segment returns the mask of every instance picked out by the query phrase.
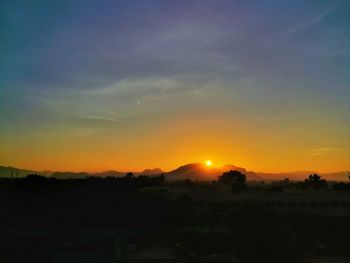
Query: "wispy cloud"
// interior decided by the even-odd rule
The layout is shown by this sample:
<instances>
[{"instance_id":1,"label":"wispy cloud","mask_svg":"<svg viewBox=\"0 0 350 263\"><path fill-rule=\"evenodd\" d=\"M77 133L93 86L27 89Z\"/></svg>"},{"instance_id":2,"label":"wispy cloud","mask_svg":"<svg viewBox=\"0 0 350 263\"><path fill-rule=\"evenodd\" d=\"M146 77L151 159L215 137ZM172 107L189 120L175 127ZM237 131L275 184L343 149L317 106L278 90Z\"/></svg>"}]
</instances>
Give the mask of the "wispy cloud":
<instances>
[{"instance_id":1,"label":"wispy cloud","mask_svg":"<svg viewBox=\"0 0 350 263\"><path fill-rule=\"evenodd\" d=\"M340 148L332 147L322 147L324 148L319 148L311 149L310 151L310 155L313 156L317 156L325 154L332 152L338 151L339 149Z\"/></svg>"},{"instance_id":2,"label":"wispy cloud","mask_svg":"<svg viewBox=\"0 0 350 263\"><path fill-rule=\"evenodd\" d=\"M338 6L336 6L335 5L331 7L314 16L299 23L291 27L287 30L285 34L288 35L296 33L304 30L320 22L330 13Z\"/></svg>"},{"instance_id":3,"label":"wispy cloud","mask_svg":"<svg viewBox=\"0 0 350 263\"><path fill-rule=\"evenodd\" d=\"M104 116L94 115L79 115L79 117L85 119L89 119L101 121L114 122L118 122L121 120L117 120L119 119Z\"/></svg>"}]
</instances>

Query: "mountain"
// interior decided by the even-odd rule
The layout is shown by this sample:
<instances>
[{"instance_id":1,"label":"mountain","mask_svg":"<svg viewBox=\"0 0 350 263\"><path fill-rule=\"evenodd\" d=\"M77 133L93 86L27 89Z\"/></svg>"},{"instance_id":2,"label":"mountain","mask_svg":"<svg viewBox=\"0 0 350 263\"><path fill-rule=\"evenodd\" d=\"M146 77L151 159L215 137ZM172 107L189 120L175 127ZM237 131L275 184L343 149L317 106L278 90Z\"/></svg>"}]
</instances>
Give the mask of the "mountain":
<instances>
[{"instance_id":1,"label":"mountain","mask_svg":"<svg viewBox=\"0 0 350 263\"><path fill-rule=\"evenodd\" d=\"M141 172L135 174L150 176L152 176L159 175L164 173L164 171L159 168L154 168L152 169L146 169Z\"/></svg>"},{"instance_id":2,"label":"mountain","mask_svg":"<svg viewBox=\"0 0 350 263\"><path fill-rule=\"evenodd\" d=\"M349 183L350 177L350 172L344 171L342 172L326 173L320 175L327 180L340 181L348 181Z\"/></svg>"},{"instance_id":3,"label":"mountain","mask_svg":"<svg viewBox=\"0 0 350 263\"><path fill-rule=\"evenodd\" d=\"M10 167L0 166L0 177L6 177L10 178L19 177L24 177L29 174L38 173L40 172L36 171L30 170L16 168L14 167Z\"/></svg>"},{"instance_id":4,"label":"mountain","mask_svg":"<svg viewBox=\"0 0 350 263\"><path fill-rule=\"evenodd\" d=\"M305 180L309 175L317 173L318 174L323 178L329 181L348 181L349 179L349 172L343 171L339 172L327 173L319 173L315 171L293 171L295 172L274 173L257 173L260 177L265 179L268 180L280 180L285 178L289 178L290 180L301 181Z\"/></svg>"},{"instance_id":5,"label":"mountain","mask_svg":"<svg viewBox=\"0 0 350 263\"><path fill-rule=\"evenodd\" d=\"M50 177L56 178L59 179L72 179L70 178L76 179L80 179L85 178L89 176L89 174L85 172L53 172Z\"/></svg>"},{"instance_id":6,"label":"mountain","mask_svg":"<svg viewBox=\"0 0 350 263\"><path fill-rule=\"evenodd\" d=\"M108 171L88 174L91 176L104 177L120 177L125 176L127 172L122 172L113 170L110 170ZM159 175L164 173L165 172L158 168L153 168L155 169L146 169L140 172L132 172L135 176L144 175L148 176L152 176Z\"/></svg>"},{"instance_id":7,"label":"mountain","mask_svg":"<svg viewBox=\"0 0 350 263\"><path fill-rule=\"evenodd\" d=\"M281 180L288 177L291 180L304 180L311 174L318 173L315 171L300 171L276 173L269 173L248 171L244 168L228 164L218 168L216 167L207 167L206 165L199 163L192 163L181 166L178 168L169 172L165 172L158 168L150 169L146 169L140 172L134 172L135 177L141 175L154 176L164 174L168 180L182 180L186 179L207 181L216 180L223 172L231 170L237 170L247 175L247 181L276 180ZM78 172L65 172L39 171L23 169L12 167L0 166L0 178L9 178L24 177L30 174L38 174L46 176L53 177L60 179L75 178L84 178L88 176L105 177L111 176L112 177L119 177L124 176L128 172L123 172L112 170L94 173ZM329 181L349 181L349 172L345 171L339 171L341 172L325 173L319 173L323 178Z\"/></svg>"},{"instance_id":8,"label":"mountain","mask_svg":"<svg viewBox=\"0 0 350 263\"><path fill-rule=\"evenodd\" d=\"M176 169L167 173L165 173L166 179L171 180L182 180L186 179L197 180L207 181L216 180L218 176L219 176L224 172L231 170L237 170L247 175L247 181L259 180L263 180L258 175L253 172L247 170L243 168L232 165L225 165L219 168L215 167L208 167L200 163L193 163L191 164L183 165Z\"/></svg>"},{"instance_id":9,"label":"mountain","mask_svg":"<svg viewBox=\"0 0 350 263\"><path fill-rule=\"evenodd\" d=\"M89 176L104 177L120 177L125 176L127 172L123 172L112 170L105 171L101 172L91 173L84 172L56 171L57 172L49 171L40 171L23 169L12 167L0 166L0 178L9 178L24 177L30 174L37 174L55 178L59 179L80 178L84 178ZM139 175L143 175L152 176L159 175L164 173L164 171L158 168L154 168L152 169L146 169L140 172L134 172L134 175L138 176Z\"/></svg>"},{"instance_id":10,"label":"mountain","mask_svg":"<svg viewBox=\"0 0 350 263\"><path fill-rule=\"evenodd\" d=\"M281 179L287 178L291 180L303 180L307 178L310 174L314 174L318 172L312 171L295 171L293 172L289 172L273 173L269 173L261 172L257 173L260 177L265 179L269 181L270 180L283 180Z\"/></svg>"},{"instance_id":11,"label":"mountain","mask_svg":"<svg viewBox=\"0 0 350 263\"><path fill-rule=\"evenodd\" d=\"M127 173L113 170L107 170L109 171L105 171L96 173L92 173L88 174L91 176L102 177L120 177L125 176L125 174Z\"/></svg>"}]
</instances>

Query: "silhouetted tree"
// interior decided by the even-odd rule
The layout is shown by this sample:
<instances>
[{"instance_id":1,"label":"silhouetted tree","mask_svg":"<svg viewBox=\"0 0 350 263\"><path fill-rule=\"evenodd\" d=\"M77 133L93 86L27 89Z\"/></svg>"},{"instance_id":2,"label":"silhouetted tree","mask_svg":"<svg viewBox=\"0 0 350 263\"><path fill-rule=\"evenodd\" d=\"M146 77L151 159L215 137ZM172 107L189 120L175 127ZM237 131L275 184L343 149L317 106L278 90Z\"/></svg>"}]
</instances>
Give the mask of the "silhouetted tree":
<instances>
[{"instance_id":1,"label":"silhouetted tree","mask_svg":"<svg viewBox=\"0 0 350 263\"><path fill-rule=\"evenodd\" d=\"M327 183L325 179L322 179L320 175L316 174L311 174L306 180L305 178L305 182L307 186L311 187L316 189L323 188L327 187Z\"/></svg>"},{"instance_id":2,"label":"silhouetted tree","mask_svg":"<svg viewBox=\"0 0 350 263\"><path fill-rule=\"evenodd\" d=\"M128 172L125 177L127 180L131 180L135 177L134 176L132 172Z\"/></svg>"},{"instance_id":3,"label":"silhouetted tree","mask_svg":"<svg viewBox=\"0 0 350 263\"><path fill-rule=\"evenodd\" d=\"M38 174L28 174L25 178L28 180L44 180L47 178L43 176Z\"/></svg>"},{"instance_id":4,"label":"silhouetted tree","mask_svg":"<svg viewBox=\"0 0 350 263\"><path fill-rule=\"evenodd\" d=\"M220 176L218 177L218 181L225 184L229 185L232 187L232 191L238 191L242 190L246 188L246 175L236 170L235 171L231 170L227 172L225 172Z\"/></svg>"},{"instance_id":5,"label":"silhouetted tree","mask_svg":"<svg viewBox=\"0 0 350 263\"><path fill-rule=\"evenodd\" d=\"M159 183L164 183L165 181L165 176L166 175L162 174L158 176Z\"/></svg>"}]
</instances>

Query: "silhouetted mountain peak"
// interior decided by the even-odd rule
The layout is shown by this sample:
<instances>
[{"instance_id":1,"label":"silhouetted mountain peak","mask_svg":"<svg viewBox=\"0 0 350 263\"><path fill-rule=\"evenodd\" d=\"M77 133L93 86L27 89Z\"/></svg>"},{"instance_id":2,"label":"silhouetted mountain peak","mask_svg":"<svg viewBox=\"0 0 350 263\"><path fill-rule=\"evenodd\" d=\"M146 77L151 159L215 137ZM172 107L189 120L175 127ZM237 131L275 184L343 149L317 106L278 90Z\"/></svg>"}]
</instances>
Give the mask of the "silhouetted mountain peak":
<instances>
[{"instance_id":1,"label":"silhouetted mountain peak","mask_svg":"<svg viewBox=\"0 0 350 263\"><path fill-rule=\"evenodd\" d=\"M105 171L97 173L93 173L91 174L92 176L103 177L118 177L123 176L127 173L113 170L107 170L109 171Z\"/></svg>"},{"instance_id":2,"label":"silhouetted mountain peak","mask_svg":"<svg viewBox=\"0 0 350 263\"><path fill-rule=\"evenodd\" d=\"M162 174L165 172L162 169L158 168L155 168L151 169L147 169L143 170L140 174L145 175L157 175Z\"/></svg>"},{"instance_id":3,"label":"silhouetted mountain peak","mask_svg":"<svg viewBox=\"0 0 350 263\"><path fill-rule=\"evenodd\" d=\"M248 172L246 169L232 165L228 164L221 167L208 167L201 163L191 163L179 167L176 169L167 173L166 175L168 179L173 180L181 180L185 179L198 180L203 180L207 181L216 180L218 176L219 176L224 172L231 170L237 170L246 174L248 180L260 180L262 179L253 172Z\"/></svg>"},{"instance_id":4,"label":"silhouetted mountain peak","mask_svg":"<svg viewBox=\"0 0 350 263\"><path fill-rule=\"evenodd\" d=\"M185 170L200 169L204 168L204 165L200 163L189 163L191 164L186 164L181 166L176 169L177 170Z\"/></svg>"},{"instance_id":5,"label":"silhouetted mountain peak","mask_svg":"<svg viewBox=\"0 0 350 263\"><path fill-rule=\"evenodd\" d=\"M314 171L304 171L282 172L278 173L258 172L249 171L244 168L236 166L231 164L227 164L221 167L208 167L204 164L200 163L191 163L180 166L176 169L166 173L162 170L158 168L146 169L141 172L135 172L134 175L146 175L150 176L164 174L168 180L182 180L186 179L197 180L208 180L206 181L215 180L224 172L231 170L237 170L247 175L247 180L280 180L286 178L293 180L304 180L311 174L318 173ZM112 170L94 173L78 172L66 172L40 171L28 170L14 167L4 166L0 166L0 177L16 178L17 177L24 177L30 174L39 174L63 179L66 178L83 178L90 176L109 177L107 176L116 177L125 176L126 172L123 172ZM319 173L322 177L328 180L341 181L348 181L348 171L338 171L340 172Z\"/></svg>"}]
</instances>

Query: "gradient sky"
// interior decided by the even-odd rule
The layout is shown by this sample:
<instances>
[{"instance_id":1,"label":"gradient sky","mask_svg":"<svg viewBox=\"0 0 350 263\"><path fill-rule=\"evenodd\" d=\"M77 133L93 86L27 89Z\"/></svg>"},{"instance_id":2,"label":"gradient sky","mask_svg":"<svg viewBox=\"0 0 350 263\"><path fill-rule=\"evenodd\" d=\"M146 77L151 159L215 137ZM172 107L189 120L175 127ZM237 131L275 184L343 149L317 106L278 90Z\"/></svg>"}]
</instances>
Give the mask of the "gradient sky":
<instances>
[{"instance_id":1,"label":"gradient sky","mask_svg":"<svg viewBox=\"0 0 350 263\"><path fill-rule=\"evenodd\" d=\"M4 0L0 5L0 164L35 169L98 171L107 169L130 170L158 167L167 170L189 162L212 159L214 165L229 163L257 171L288 171L312 169L322 172L350 169L350 1L259 1L126 0L122 1L28 1Z\"/></svg>"}]
</instances>

